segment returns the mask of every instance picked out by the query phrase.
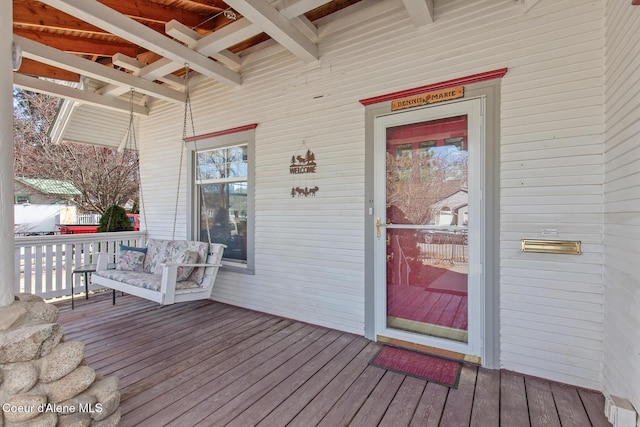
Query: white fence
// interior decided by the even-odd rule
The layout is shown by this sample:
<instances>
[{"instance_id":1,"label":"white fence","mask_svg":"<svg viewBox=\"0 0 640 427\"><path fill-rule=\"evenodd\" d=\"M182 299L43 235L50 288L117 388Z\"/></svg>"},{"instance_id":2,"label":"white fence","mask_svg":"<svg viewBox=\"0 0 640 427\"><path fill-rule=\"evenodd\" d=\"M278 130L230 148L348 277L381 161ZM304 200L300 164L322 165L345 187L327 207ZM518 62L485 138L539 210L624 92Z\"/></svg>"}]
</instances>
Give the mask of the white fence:
<instances>
[{"instance_id":1,"label":"white fence","mask_svg":"<svg viewBox=\"0 0 640 427\"><path fill-rule=\"evenodd\" d=\"M92 214L77 214L76 217L76 224L80 224L84 225L87 224L91 225L100 223L101 215L99 214L94 213Z\"/></svg>"},{"instance_id":2,"label":"white fence","mask_svg":"<svg viewBox=\"0 0 640 427\"><path fill-rule=\"evenodd\" d=\"M74 280L74 291L79 292L85 288L81 286L82 274L74 274L75 269L95 263L98 252L106 252L114 254L114 260L120 244L132 246L145 246L145 232L114 232L106 233L19 237L15 237L15 270L14 293L31 293L46 299L70 295L72 280Z\"/></svg>"}]
</instances>

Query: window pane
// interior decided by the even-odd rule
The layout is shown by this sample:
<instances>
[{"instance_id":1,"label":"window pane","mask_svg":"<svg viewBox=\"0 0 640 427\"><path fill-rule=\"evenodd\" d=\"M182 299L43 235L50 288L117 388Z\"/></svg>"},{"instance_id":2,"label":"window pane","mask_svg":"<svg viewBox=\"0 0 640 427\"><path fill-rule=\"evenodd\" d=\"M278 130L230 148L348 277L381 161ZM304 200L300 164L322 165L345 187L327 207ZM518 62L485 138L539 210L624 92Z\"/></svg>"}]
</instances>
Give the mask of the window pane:
<instances>
[{"instance_id":1,"label":"window pane","mask_svg":"<svg viewBox=\"0 0 640 427\"><path fill-rule=\"evenodd\" d=\"M247 176L247 149L246 145L241 147L235 147L228 149L228 173L227 177L242 177Z\"/></svg>"},{"instance_id":2,"label":"window pane","mask_svg":"<svg viewBox=\"0 0 640 427\"><path fill-rule=\"evenodd\" d=\"M247 263L247 182L228 183L204 184L199 186L201 190L201 196L200 216L201 220L199 232L201 241L208 241L207 229L209 230L211 241L215 243L221 243L227 245L222 258Z\"/></svg>"},{"instance_id":3,"label":"window pane","mask_svg":"<svg viewBox=\"0 0 640 427\"><path fill-rule=\"evenodd\" d=\"M247 146L240 146L199 152L197 155L197 180L206 180L241 177L247 176Z\"/></svg>"}]
</instances>

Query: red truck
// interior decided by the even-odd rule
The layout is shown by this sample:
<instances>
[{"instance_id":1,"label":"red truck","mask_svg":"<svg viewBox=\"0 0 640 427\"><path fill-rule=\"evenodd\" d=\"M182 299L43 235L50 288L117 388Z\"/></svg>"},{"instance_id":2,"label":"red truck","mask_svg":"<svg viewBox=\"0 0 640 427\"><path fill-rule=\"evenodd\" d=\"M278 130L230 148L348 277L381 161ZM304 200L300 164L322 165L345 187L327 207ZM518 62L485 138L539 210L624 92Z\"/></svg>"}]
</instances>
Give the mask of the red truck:
<instances>
[{"instance_id":1,"label":"red truck","mask_svg":"<svg viewBox=\"0 0 640 427\"><path fill-rule=\"evenodd\" d=\"M99 226L98 224L57 224L56 227L55 234L86 234L97 233ZM130 213L126 215L129 219L133 228L133 231L140 231L140 223L139 214L132 214Z\"/></svg>"}]
</instances>

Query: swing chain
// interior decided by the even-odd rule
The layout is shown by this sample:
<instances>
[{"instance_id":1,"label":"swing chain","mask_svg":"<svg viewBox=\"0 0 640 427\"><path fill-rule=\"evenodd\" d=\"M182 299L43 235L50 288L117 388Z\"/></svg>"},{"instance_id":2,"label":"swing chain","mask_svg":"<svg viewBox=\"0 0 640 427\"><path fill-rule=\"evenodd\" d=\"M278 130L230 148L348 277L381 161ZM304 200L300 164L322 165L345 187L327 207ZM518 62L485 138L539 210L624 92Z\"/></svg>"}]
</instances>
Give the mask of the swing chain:
<instances>
[{"instance_id":1,"label":"swing chain","mask_svg":"<svg viewBox=\"0 0 640 427\"><path fill-rule=\"evenodd\" d=\"M134 110L134 101L135 89L132 87L130 91L129 110L129 123L125 142L120 161L120 170L124 169L126 150L129 149L132 153L137 147L137 143L135 133ZM140 197L141 207L143 211L144 221L146 226L146 212L144 211L144 207L139 168L139 158L137 162L138 168L139 191ZM111 229L111 224L113 213L113 209L111 209L107 222L107 226L106 227L107 231Z\"/></svg>"},{"instance_id":2,"label":"swing chain","mask_svg":"<svg viewBox=\"0 0 640 427\"><path fill-rule=\"evenodd\" d=\"M175 240L177 224L178 210L182 174L184 153L187 135L187 116L190 110L188 107L190 103L190 98L188 82L189 78L189 65L185 63L184 91L185 95L183 121L183 130L181 147L179 159L179 169L174 213L172 235L172 240Z\"/></svg>"},{"instance_id":3,"label":"swing chain","mask_svg":"<svg viewBox=\"0 0 640 427\"><path fill-rule=\"evenodd\" d=\"M195 168L197 172L197 157L198 151L197 142L195 138L195 129L189 87L189 74L190 70L189 66L186 62L185 65L184 90L185 95L182 142L179 163L178 188L176 198L173 226L173 238L175 241L175 236L177 224L178 207L181 183L181 178L184 159L184 154L186 145L188 129L188 124L190 124L193 138L196 167ZM206 211L206 207L204 190L202 184L202 180L200 177L199 185L201 193L202 206L205 211L205 223L207 231L208 244L212 244L208 215Z\"/></svg>"},{"instance_id":4,"label":"swing chain","mask_svg":"<svg viewBox=\"0 0 640 427\"><path fill-rule=\"evenodd\" d=\"M135 88L131 87L130 106L130 121L129 130L126 143L125 144L125 152L128 144L130 147L131 152L137 151L137 160L136 158L137 166L136 171L138 176L138 180L140 204L140 210L142 210L144 227L146 228L147 223L146 212L142 187L142 183L140 169L140 152L138 148L135 129L134 110L134 100Z\"/></svg>"}]
</instances>

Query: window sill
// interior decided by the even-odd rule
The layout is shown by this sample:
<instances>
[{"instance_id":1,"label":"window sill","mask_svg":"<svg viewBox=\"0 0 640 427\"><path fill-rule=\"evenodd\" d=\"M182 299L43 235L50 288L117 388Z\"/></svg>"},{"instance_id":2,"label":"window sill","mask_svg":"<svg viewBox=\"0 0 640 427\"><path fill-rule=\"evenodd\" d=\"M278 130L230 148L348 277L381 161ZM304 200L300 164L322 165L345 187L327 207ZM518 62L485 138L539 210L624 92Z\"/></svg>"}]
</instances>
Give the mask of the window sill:
<instances>
[{"instance_id":1,"label":"window sill","mask_svg":"<svg viewBox=\"0 0 640 427\"><path fill-rule=\"evenodd\" d=\"M223 261L223 264L220 269L221 271L238 273L251 275L255 275L255 271L254 270L247 267L248 266L244 266L237 264L225 264Z\"/></svg>"}]
</instances>

